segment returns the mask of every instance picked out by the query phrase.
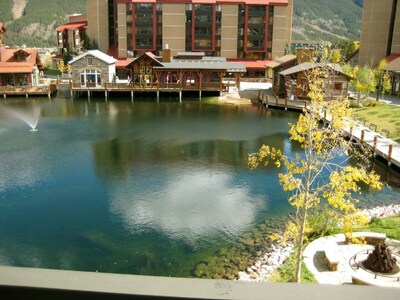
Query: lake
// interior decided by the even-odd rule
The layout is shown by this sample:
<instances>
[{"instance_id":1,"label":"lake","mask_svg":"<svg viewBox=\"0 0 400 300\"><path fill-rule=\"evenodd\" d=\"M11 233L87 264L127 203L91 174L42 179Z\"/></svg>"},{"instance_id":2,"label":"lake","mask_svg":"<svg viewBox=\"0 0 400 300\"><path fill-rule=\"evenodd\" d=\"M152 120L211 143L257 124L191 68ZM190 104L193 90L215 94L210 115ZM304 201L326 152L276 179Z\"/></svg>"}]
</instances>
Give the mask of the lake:
<instances>
[{"instance_id":1,"label":"lake","mask_svg":"<svg viewBox=\"0 0 400 300\"><path fill-rule=\"evenodd\" d=\"M17 266L136 274L191 277L197 265L219 255L222 249L229 249L238 239L257 226L284 218L292 211L287 201L287 196L278 184L277 168L249 171L246 161L248 154L256 152L263 142L278 147L289 155L301 150L288 140L288 124L297 121L298 113L264 109L256 105L244 107L215 105L194 101L177 102L164 100L158 103L152 98L132 103L122 98L108 102L64 99L24 98L8 98L0 103L0 264ZM379 195L379 204L397 202L399 189L387 187ZM378 205L376 192L364 196L365 205ZM38 121L36 132L23 120Z\"/></svg>"}]
</instances>

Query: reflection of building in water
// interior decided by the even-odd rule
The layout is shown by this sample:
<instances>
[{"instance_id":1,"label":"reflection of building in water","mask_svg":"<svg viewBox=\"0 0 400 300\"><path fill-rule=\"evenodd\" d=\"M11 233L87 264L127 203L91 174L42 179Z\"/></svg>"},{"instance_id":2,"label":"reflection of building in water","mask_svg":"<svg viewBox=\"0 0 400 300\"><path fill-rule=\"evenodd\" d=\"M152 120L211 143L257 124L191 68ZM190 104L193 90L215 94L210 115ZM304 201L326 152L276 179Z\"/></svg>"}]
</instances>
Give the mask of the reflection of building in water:
<instances>
[{"instance_id":1,"label":"reflection of building in water","mask_svg":"<svg viewBox=\"0 0 400 300\"><path fill-rule=\"evenodd\" d=\"M110 173L124 174L128 175L129 170L144 164L154 164L167 163L177 161L206 161L209 163L225 164L232 167L247 167L246 163L247 153L244 148L248 148L246 141L213 140L197 142L192 142L184 144L179 143L173 140L168 140L161 142L153 142L140 139L132 140L113 139L111 140L97 142L93 144L93 149L96 166L97 171L105 178L109 177Z\"/></svg>"},{"instance_id":2,"label":"reflection of building in water","mask_svg":"<svg viewBox=\"0 0 400 300\"><path fill-rule=\"evenodd\" d=\"M197 162L202 166L202 162L212 165L220 164L239 169L247 168L247 158L249 153L260 145L271 142L280 149L284 149L285 139L279 134L257 138L255 141L231 140L222 140L222 139L181 143L174 140L156 141L147 141L143 139L128 140L118 139L114 139L97 142L93 144L93 151L97 171L102 177L107 178L115 174L128 176L130 171L136 168L140 168L145 165L155 165L180 161Z\"/></svg>"}]
</instances>

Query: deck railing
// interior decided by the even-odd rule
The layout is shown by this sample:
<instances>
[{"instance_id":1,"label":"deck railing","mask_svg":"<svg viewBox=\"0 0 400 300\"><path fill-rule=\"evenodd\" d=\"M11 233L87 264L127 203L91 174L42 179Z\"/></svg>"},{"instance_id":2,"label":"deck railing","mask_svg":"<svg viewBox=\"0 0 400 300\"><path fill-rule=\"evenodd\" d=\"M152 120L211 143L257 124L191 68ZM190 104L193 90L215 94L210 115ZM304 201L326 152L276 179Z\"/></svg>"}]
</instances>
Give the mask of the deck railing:
<instances>
[{"instance_id":1,"label":"deck railing","mask_svg":"<svg viewBox=\"0 0 400 300\"><path fill-rule=\"evenodd\" d=\"M53 82L49 84L43 84L36 86L32 85L14 86L12 85L0 86L0 94L5 96L10 95L45 95L50 94L57 90L58 86L57 82Z\"/></svg>"},{"instance_id":2,"label":"deck railing","mask_svg":"<svg viewBox=\"0 0 400 300\"><path fill-rule=\"evenodd\" d=\"M211 82L203 83L201 87L198 83L193 84L171 83L164 83L151 82L147 83L131 82L104 82L100 84L92 83L80 84L82 83L76 84L71 81L71 89L79 91L89 90L110 91L147 91L145 90L154 91L216 91L225 90L227 86L218 82Z\"/></svg>"}]
</instances>

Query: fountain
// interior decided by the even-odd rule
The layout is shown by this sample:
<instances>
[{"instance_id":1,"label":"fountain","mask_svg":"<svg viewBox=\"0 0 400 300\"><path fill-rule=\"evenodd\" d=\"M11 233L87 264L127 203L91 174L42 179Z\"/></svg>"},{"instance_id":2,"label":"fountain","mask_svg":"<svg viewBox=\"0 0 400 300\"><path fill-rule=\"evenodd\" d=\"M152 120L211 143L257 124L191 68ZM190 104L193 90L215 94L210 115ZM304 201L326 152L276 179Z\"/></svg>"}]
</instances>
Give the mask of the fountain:
<instances>
[{"instance_id":1,"label":"fountain","mask_svg":"<svg viewBox=\"0 0 400 300\"><path fill-rule=\"evenodd\" d=\"M6 116L23 121L32 128L29 130L33 132L38 131L36 127L38 123L40 115L40 109L35 109L31 112L14 109L6 108L2 107L2 111L5 112Z\"/></svg>"}]
</instances>

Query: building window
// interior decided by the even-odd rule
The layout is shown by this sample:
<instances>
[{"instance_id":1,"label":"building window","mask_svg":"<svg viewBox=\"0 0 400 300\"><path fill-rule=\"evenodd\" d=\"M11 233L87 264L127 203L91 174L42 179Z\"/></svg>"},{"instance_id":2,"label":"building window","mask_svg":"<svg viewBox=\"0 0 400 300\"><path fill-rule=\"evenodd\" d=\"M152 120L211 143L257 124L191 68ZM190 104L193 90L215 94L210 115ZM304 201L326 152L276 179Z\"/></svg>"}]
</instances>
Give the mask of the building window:
<instances>
[{"instance_id":1,"label":"building window","mask_svg":"<svg viewBox=\"0 0 400 300\"><path fill-rule=\"evenodd\" d=\"M343 88L343 82L335 82L334 85L334 90L342 90Z\"/></svg>"},{"instance_id":2,"label":"building window","mask_svg":"<svg viewBox=\"0 0 400 300\"><path fill-rule=\"evenodd\" d=\"M87 64L88 66L92 66L93 64L93 58L92 57L88 57L87 60Z\"/></svg>"},{"instance_id":3,"label":"building window","mask_svg":"<svg viewBox=\"0 0 400 300\"><path fill-rule=\"evenodd\" d=\"M265 41L266 31L265 33L266 25L266 5L248 5L247 10L247 41L246 45L248 50L259 51L265 50L265 45L266 45Z\"/></svg>"},{"instance_id":4,"label":"building window","mask_svg":"<svg viewBox=\"0 0 400 300\"><path fill-rule=\"evenodd\" d=\"M114 5L114 1L108 1L108 13L109 33L109 37L108 35L109 41L109 45L111 46L115 46L117 41L117 37L116 39L117 33L117 28L116 19L115 14L116 16L116 10Z\"/></svg>"},{"instance_id":5,"label":"building window","mask_svg":"<svg viewBox=\"0 0 400 300\"><path fill-rule=\"evenodd\" d=\"M138 3L133 5L132 17L134 21L134 41L135 43L134 48L138 50L140 49L147 50L153 50L155 45L156 25L157 23L156 16L157 18L156 10L156 6L150 3Z\"/></svg>"},{"instance_id":6,"label":"building window","mask_svg":"<svg viewBox=\"0 0 400 300\"><path fill-rule=\"evenodd\" d=\"M195 4L194 17L194 50L213 50L213 40L215 20L214 13L214 6L209 4Z\"/></svg>"},{"instance_id":7,"label":"building window","mask_svg":"<svg viewBox=\"0 0 400 300\"><path fill-rule=\"evenodd\" d=\"M81 86L86 87L92 87L101 86L101 72L97 71L99 70L88 69L81 72L80 75Z\"/></svg>"}]
</instances>

